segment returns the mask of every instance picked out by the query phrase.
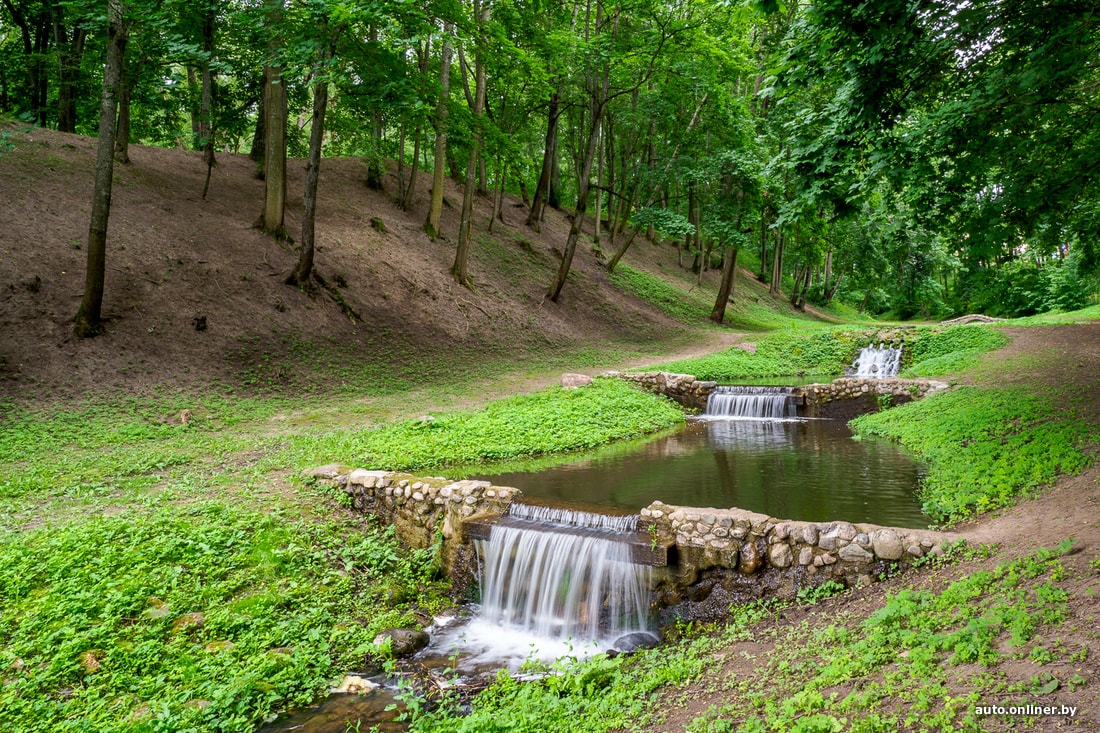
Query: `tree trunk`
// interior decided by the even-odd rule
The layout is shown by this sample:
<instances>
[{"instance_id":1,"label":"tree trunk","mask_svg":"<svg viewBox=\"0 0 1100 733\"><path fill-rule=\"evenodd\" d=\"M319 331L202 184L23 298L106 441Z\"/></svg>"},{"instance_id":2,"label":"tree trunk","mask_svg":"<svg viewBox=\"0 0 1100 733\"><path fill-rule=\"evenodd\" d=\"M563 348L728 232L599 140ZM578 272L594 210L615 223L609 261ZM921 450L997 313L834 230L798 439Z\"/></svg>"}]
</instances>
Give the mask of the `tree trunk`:
<instances>
[{"instance_id":1,"label":"tree trunk","mask_svg":"<svg viewBox=\"0 0 1100 733\"><path fill-rule=\"evenodd\" d=\"M418 158L420 151L422 132L419 122L415 129L415 135L414 148L409 182L400 206L403 210L407 211L411 205L416 189L417 174L419 169Z\"/></svg>"},{"instance_id":2,"label":"tree trunk","mask_svg":"<svg viewBox=\"0 0 1100 733\"><path fill-rule=\"evenodd\" d=\"M782 264L782 257L784 245L784 237L782 232L778 232L774 247L772 263L771 278L769 285L769 292L774 295L780 292L782 272L781 268Z\"/></svg>"},{"instance_id":3,"label":"tree trunk","mask_svg":"<svg viewBox=\"0 0 1100 733\"><path fill-rule=\"evenodd\" d=\"M130 136L131 108L130 104L132 87L133 82L126 73L126 65L120 75L120 83L118 109L118 120L114 148L116 160L122 164L129 164L128 145Z\"/></svg>"},{"instance_id":4,"label":"tree trunk","mask_svg":"<svg viewBox=\"0 0 1100 733\"><path fill-rule=\"evenodd\" d=\"M507 166L502 160L498 159L497 163L498 175L497 187L493 199L493 211L490 218L488 226L488 231L492 233L495 220L504 222L503 209L503 199L507 170Z\"/></svg>"},{"instance_id":5,"label":"tree trunk","mask_svg":"<svg viewBox=\"0 0 1100 733\"><path fill-rule=\"evenodd\" d=\"M723 323L726 307L733 294L733 287L739 249L735 248L726 252L721 281L717 297L709 319L714 322L719 324Z\"/></svg>"},{"instance_id":6,"label":"tree trunk","mask_svg":"<svg viewBox=\"0 0 1100 733\"><path fill-rule=\"evenodd\" d=\"M105 270L105 252L112 191L117 110L117 103L128 32L123 16L124 9L121 0L108 0L108 21L107 51L102 90L94 189L87 247L87 269L83 298L75 318L74 333L79 338L91 337L100 333Z\"/></svg>"},{"instance_id":7,"label":"tree trunk","mask_svg":"<svg viewBox=\"0 0 1100 733\"><path fill-rule=\"evenodd\" d=\"M312 275L315 246L315 220L317 195L325 119L328 102L328 83L325 76L332 49L326 41L314 71L314 88L312 122L303 203L302 228L299 259L296 267L286 280L287 285L304 286L309 282Z\"/></svg>"},{"instance_id":8,"label":"tree trunk","mask_svg":"<svg viewBox=\"0 0 1100 733\"><path fill-rule=\"evenodd\" d=\"M466 287L471 287L467 269L469 249L472 231L472 210L479 178L479 154L482 141L481 120L485 106L486 90L486 75L484 59L484 32L489 21L490 9L487 3L478 8L478 2L475 0L475 10L478 20L478 37L475 53L475 89L472 115L474 128L467 165L458 241L455 260L452 269L452 274L458 283Z\"/></svg>"},{"instance_id":9,"label":"tree trunk","mask_svg":"<svg viewBox=\"0 0 1100 733\"><path fill-rule=\"evenodd\" d=\"M432 240L439 236L443 199L443 192L447 151L447 128L448 106L450 91L450 73L452 49L452 37L453 25L448 22L444 27L441 57L440 76L441 93L436 108L435 128L436 132L433 180L428 217L424 228Z\"/></svg>"},{"instance_id":10,"label":"tree trunk","mask_svg":"<svg viewBox=\"0 0 1100 733\"><path fill-rule=\"evenodd\" d=\"M50 3L54 43L58 54L59 66L58 107L58 130L62 132L75 133L77 121L77 100L83 54L87 32L79 27L74 27L71 33L66 29L65 5L58 3Z\"/></svg>"},{"instance_id":11,"label":"tree trunk","mask_svg":"<svg viewBox=\"0 0 1100 733\"><path fill-rule=\"evenodd\" d=\"M201 198L205 200L209 187L213 167L216 163L214 148L213 99L213 86L212 59L214 51L214 37L216 18L216 8L211 5L206 10L202 20L203 45L204 53L200 110L200 133L203 143L203 160L207 167L206 177Z\"/></svg>"},{"instance_id":12,"label":"tree trunk","mask_svg":"<svg viewBox=\"0 0 1100 733\"><path fill-rule=\"evenodd\" d=\"M597 159L596 165L597 169L596 180L597 181L593 238L595 244L599 246L602 226L603 195L604 177L604 165L603 136L602 129L603 125L601 121L597 128L597 136L598 138L596 155Z\"/></svg>"},{"instance_id":13,"label":"tree trunk","mask_svg":"<svg viewBox=\"0 0 1100 733\"><path fill-rule=\"evenodd\" d=\"M280 27L284 7L283 0L267 0L268 22L271 27L268 51L268 64L265 68L264 98L263 105L265 116L264 176L265 186L264 207L258 224L264 232L281 239L288 237L285 228L287 127L288 116L286 86L282 76L283 68L276 63L282 42Z\"/></svg>"},{"instance_id":14,"label":"tree trunk","mask_svg":"<svg viewBox=\"0 0 1100 733\"><path fill-rule=\"evenodd\" d=\"M266 116L264 103L266 84L266 68L260 82L261 89L254 132L248 157L256 163L259 177L263 179L263 167L265 156L265 122Z\"/></svg>"},{"instance_id":15,"label":"tree trunk","mask_svg":"<svg viewBox=\"0 0 1100 733\"><path fill-rule=\"evenodd\" d=\"M548 296L552 301L557 302L570 270L583 222L590 190L590 179L597 147L599 141L598 130L609 85L609 69L605 66L599 96L592 104L587 144L581 173L575 214L572 221L564 252L557 272L548 292Z\"/></svg>"},{"instance_id":16,"label":"tree trunk","mask_svg":"<svg viewBox=\"0 0 1100 733\"><path fill-rule=\"evenodd\" d=\"M764 207L761 207L760 234L760 256L759 263L760 267L758 279L763 283L765 279L767 257L767 238L766 211Z\"/></svg>"},{"instance_id":17,"label":"tree trunk","mask_svg":"<svg viewBox=\"0 0 1100 733\"><path fill-rule=\"evenodd\" d=\"M556 89L550 96L548 110L547 130L545 134L543 160L539 178L535 190L526 224L537 232L540 228L539 225L550 187L552 167L556 152L557 127L560 116L560 110L559 106L560 94Z\"/></svg>"}]
</instances>

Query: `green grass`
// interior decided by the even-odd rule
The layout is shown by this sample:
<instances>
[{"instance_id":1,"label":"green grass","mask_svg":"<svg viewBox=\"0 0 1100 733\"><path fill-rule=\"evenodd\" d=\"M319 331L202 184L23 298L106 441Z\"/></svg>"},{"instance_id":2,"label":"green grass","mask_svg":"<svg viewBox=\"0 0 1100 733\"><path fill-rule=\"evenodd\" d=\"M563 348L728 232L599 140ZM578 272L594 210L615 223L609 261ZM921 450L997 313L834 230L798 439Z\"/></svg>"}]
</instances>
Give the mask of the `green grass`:
<instances>
[{"instance_id":1,"label":"green grass","mask_svg":"<svg viewBox=\"0 0 1100 733\"><path fill-rule=\"evenodd\" d=\"M1007 687L982 670L1003 660L1021 658L1068 659L1082 650L1046 644L1068 614L1069 596L1062 586L1067 575L1057 555L1072 543L973 573L939 591L902 590L888 597L883 607L862 621L849 623L849 616L832 616L832 623L792 625L783 619L785 605L770 601L731 609L728 622L719 628L682 624L672 641L657 649L612 659L601 655L587 661L559 663L548 678L523 683L504 673L463 712L450 700L430 712L414 700L409 715L414 733L480 733L484 731L601 733L661 724L665 708L684 705L705 694L725 702L696 717L687 728L694 733L854 731L890 731L926 726L939 730L975 729L974 706L994 694L1023 702L1051 686L1049 673ZM776 646L754 663L758 673L749 679L723 675L721 663L731 643L746 640ZM1082 684L1064 670L1058 684ZM817 604L832 592L807 600Z\"/></svg>"},{"instance_id":2,"label":"green grass","mask_svg":"<svg viewBox=\"0 0 1100 733\"><path fill-rule=\"evenodd\" d=\"M1005 320L999 325L1014 326L1028 326L1051 325L1078 324L1093 323L1100 318L1100 303L1074 311L1067 312L1055 311L1031 316Z\"/></svg>"},{"instance_id":3,"label":"green grass","mask_svg":"<svg viewBox=\"0 0 1100 733\"><path fill-rule=\"evenodd\" d=\"M183 730L252 731L257 721L291 704L304 705L326 690L332 678L380 656L371 641L384 628L414 623L413 609L439 607L443 602L430 553L397 553L391 536L350 523L306 523L273 511L244 510L219 501L185 507L171 506L55 528L0 533L0 703L5 731L132 731Z\"/></svg>"},{"instance_id":4,"label":"green grass","mask_svg":"<svg viewBox=\"0 0 1100 733\"><path fill-rule=\"evenodd\" d=\"M555 388L489 403L482 411L438 414L427 420L409 420L375 429L357 430L292 439L296 456L323 456L352 465L395 470L415 470L595 448L608 442L648 433L684 422L683 412L667 400L657 398L617 379L597 379L592 385L574 390Z\"/></svg>"},{"instance_id":5,"label":"green grass","mask_svg":"<svg viewBox=\"0 0 1100 733\"><path fill-rule=\"evenodd\" d=\"M859 417L850 424L858 434L884 437L901 443L930 467L920 490L924 511L939 522L951 522L1006 505L1052 481L1060 474L1080 472L1092 459L1088 449L1100 436L1100 427L1093 416L1084 416L1057 404L1055 396L1017 387L964 387L896 408Z\"/></svg>"},{"instance_id":6,"label":"green grass","mask_svg":"<svg viewBox=\"0 0 1100 733\"><path fill-rule=\"evenodd\" d=\"M857 351L868 343L871 333L862 331L847 331L833 329L807 332L770 334L755 341L756 352L752 353L738 348L732 348L718 353L696 358L664 363L659 367L666 371L692 374L702 380L728 382L736 379L811 374L840 374L849 366Z\"/></svg>"}]
</instances>

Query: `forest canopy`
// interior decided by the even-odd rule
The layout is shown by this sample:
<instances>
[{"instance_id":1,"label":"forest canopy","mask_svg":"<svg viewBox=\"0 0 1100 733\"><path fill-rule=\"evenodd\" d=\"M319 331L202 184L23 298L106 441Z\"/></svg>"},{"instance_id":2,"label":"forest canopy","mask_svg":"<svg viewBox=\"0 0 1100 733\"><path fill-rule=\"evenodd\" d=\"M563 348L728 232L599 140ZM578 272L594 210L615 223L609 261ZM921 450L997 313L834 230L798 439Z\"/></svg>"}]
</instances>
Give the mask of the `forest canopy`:
<instances>
[{"instance_id":1,"label":"forest canopy","mask_svg":"<svg viewBox=\"0 0 1100 733\"><path fill-rule=\"evenodd\" d=\"M462 225L446 235L456 243L453 277L467 285L472 197L521 196L528 207L526 226L538 228L547 206L576 212L557 272L546 276L550 300L571 296L567 279L578 241L593 238L597 255L612 271L639 236L675 240L685 268L724 270L713 319L721 322L737 264L800 304L845 304L873 314L931 317L979 311L992 315L1017 315L1083 306L1094 293L1100 260L1100 26L1094 1L1074 0L727 2L708 0L453 1L223 0L149 2L145 0L3 0L0 9L0 113L9 120L92 136L110 131L115 160L127 164L129 143L200 150L215 183L218 154L248 153L267 184L257 222L273 236L293 238L302 256L288 283L310 287L317 190L316 171L326 156L355 156L366 162L366 185L381 189L384 171L396 172L395 202L406 209L418 189L432 200L425 229L437 237L444 176L463 183ZM309 158L305 193L285 191L285 156ZM286 232L281 215L288 195L307 203L302 232Z\"/></svg>"}]
</instances>

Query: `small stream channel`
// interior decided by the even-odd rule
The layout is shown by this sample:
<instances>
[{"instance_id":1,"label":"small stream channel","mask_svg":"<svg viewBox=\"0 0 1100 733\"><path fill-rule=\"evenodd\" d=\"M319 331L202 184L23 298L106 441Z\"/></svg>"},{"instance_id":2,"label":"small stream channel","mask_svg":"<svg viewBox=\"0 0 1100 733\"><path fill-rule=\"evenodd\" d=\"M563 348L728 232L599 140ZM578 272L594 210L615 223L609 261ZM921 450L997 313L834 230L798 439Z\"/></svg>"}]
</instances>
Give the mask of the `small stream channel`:
<instances>
[{"instance_id":1,"label":"small stream channel","mask_svg":"<svg viewBox=\"0 0 1100 733\"><path fill-rule=\"evenodd\" d=\"M843 421L788 418L744 418L745 409L725 405L713 411L726 413L689 419L685 426L649 439L610 446L549 467L546 460L474 468L461 474L519 488L527 498L582 507L603 514L633 514L656 499L672 505L744 509L790 519L823 522L841 520L911 528L928 526L915 493L924 469L891 443L855 439ZM567 518L518 515L479 548L487 594L482 612L432 630L432 643L413 663L425 670L454 667L462 675L490 675L503 666L516 671L525 658L583 657L613 647L615 635L632 632L653 635L646 629L643 594L646 582L635 565L620 557L610 534L616 529L590 523L601 516L556 510ZM382 687L360 695L335 694L315 706L262 728L260 733L343 733L377 726L384 733L407 729L387 707L396 702L393 691ZM588 634L589 643L576 639L580 626L595 626L601 614L621 606L625 623ZM794 409L776 405L752 407L762 415L791 415ZM565 629L556 640L553 633L535 634L542 624ZM755 388L745 392L756 402L770 400ZM593 556L578 566L569 558ZM572 599L582 589L595 595ZM497 581L491 568L500 568Z\"/></svg>"}]
</instances>

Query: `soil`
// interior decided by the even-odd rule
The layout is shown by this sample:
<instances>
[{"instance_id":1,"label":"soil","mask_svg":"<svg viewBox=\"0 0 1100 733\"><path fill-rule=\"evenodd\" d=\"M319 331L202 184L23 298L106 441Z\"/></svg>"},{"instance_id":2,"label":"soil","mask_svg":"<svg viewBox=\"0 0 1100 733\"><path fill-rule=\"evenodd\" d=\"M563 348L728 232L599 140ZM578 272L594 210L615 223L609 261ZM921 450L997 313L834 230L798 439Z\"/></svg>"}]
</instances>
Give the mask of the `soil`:
<instances>
[{"instance_id":1,"label":"soil","mask_svg":"<svg viewBox=\"0 0 1100 733\"><path fill-rule=\"evenodd\" d=\"M263 182L256 177L254 163L244 155L219 154L207 199L200 199L206 169L199 152L132 146L130 165L117 165L109 230L104 305L106 331L94 339L74 339L71 326L83 291L95 139L52 131L12 129L15 148L0 157L0 317L0 395L47 405L92 392L135 394L213 384L239 388L263 378L277 388L323 388L334 370L310 367L310 359L379 365L381 369L444 355L459 355L468 363L495 359L521 366L534 356L594 345L652 354L689 343L693 352L712 350L738 341L731 329L688 328L645 302L611 286L590 237L579 244L571 276L558 303L545 298L570 227L566 212L549 210L540 234L524 224L528 208L509 196L503 204L505 221L486 231L493 204L487 196L477 199L470 269L474 288L459 287L450 275L462 192L452 180L447 182L441 238L433 241L423 231L431 179L421 170L411 210L404 212L393 202L399 185L391 166L382 192L365 187L365 164L357 159L326 159L321 163L316 268L359 318L351 318L323 287L311 294L283 284L297 259L295 245L266 236L252 226L262 204ZM638 240L627 255L628 264L676 274L675 249ZM304 163L290 161L286 229L294 236L300 229ZM718 272L710 272L703 285L714 293ZM755 281L742 279L754 293L764 292Z\"/></svg>"}]
</instances>

